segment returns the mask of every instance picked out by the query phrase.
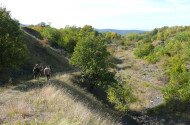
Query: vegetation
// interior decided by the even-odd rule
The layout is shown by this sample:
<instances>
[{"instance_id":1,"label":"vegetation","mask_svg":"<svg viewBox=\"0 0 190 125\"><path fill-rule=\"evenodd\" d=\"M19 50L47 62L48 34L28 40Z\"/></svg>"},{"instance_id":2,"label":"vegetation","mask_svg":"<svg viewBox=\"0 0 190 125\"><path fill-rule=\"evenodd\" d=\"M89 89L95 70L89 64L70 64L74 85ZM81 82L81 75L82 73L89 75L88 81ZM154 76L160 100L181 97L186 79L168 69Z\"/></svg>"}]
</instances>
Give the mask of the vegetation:
<instances>
[{"instance_id":1,"label":"vegetation","mask_svg":"<svg viewBox=\"0 0 190 125\"><path fill-rule=\"evenodd\" d=\"M94 30L94 28L92 26L86 25L82 28L74 26L67 26L63 29L64 28L58 29L52 28L51 26L47 25L44 26L38 25L35 26L31 26L29 27L37 31L41 34L42 38L49 41L50 45L52 45L52 46L65 49L68 53L72 54L74 51L74 47L76 46L77 42L84 38L84 37L94 35L98 35L98 32Z\"/></svg>"},{"instance_id":2,"label":"vegetation","mask_svg":"<svg viewBox=\"0 0 190 125\"><path fill-rule=\"evenodd\" d=\"M190 32L190 27L166 27L154 29L153 31L141 34L133 33L122 36L112 32L102 33L97 32L91 25L85 25L84 27L66 26L65 28L59 29L54 28L42 22L39 25L22 28L26 31L33 32L33 34L29 35L21 30L18 21L11 19L10 14L5 8L0 8L0 71L4 68L15 68L21 66L28 55L28 57L25 66L32 67L34 63L41 63L47 65L54 65L54 71L64 71L72 69L64 55L62 49L66 51L71 55L69 58L70 63L81 71L80 76L75 79L82 86L86 88L97 97L108 104L115 107L116 110L121 111L125 111L129 110L129 104L137 101L134 95L135 92L141 98L139 102L143 100L146 104L144 105L138 104L144 108L149 108L156 105L145 102L143 99L145 99L144 95L151 95L146 91L156 91L155 96L162 90L163 96L167 110L174 112L181 113L186 110L190 112L189 106L190 94ZM97 113L89 113L89 118L85 121L80 114L74 110L73 112L69 112L65 109L75 109L84 106L65 96L63 97L70 101L68 105L62 105L66 107L64 109L60 106L55 106L54 101L59 104L66 104L62 97L64 94L58 89L53 86L46 87L37 89L28 94L29 101L22 98L24 100L24 104L29 102L31 103L26 105L26 110L20 109L18 105L12 107L5 112L4 113L11 118L19 114L23 117L30 115L30 111L27 106L32 105L32 108L36 108L37 113L41 111L40 107L46 106L48 110L54 110L52 107L58 108L56 113L48 123L81 124L102 124L105 120L98 117L92 117ZM152 85L152 81L158 83L162 80L157 79L163 75L170 77L164 82L168 84L161 86L157 85ZM162 67L164 74L155 73L154 69L160 72L156 66ZM56 86L63 84L68 87L59 79L52 79L56 82ZM124 51L126 51L125 55L121 55L116 58L114 54L116 50L120 55ZM44 40L46 44L50 44L50 46L43 46L39 43ZM121 49L121 45L125 45L125 50L117 50L113 47L117 46L117 49ZM33 119L30 124L37 124ZM110 120L105 122L105 124L111 124ZM161 101L160 97L156 97L157 101ZM37 92L39 98L36 98L35 92ZM155 98L151 98L151 103L153 103ZM34 98L30 98L30 94L34 95ZM82 110L90 111L84 107ZM148 63L144 63L143 59L149 62ZM31 36L32 35L36 35L36 39ZM108 46L112 53L108 52ZM156 77L153 80L148 77ZM40 123L47 123L40 120ZM32 82L32 87L36 86ZM22 124L19 120L17 124ZM76 115L73 117L70 115L72 114ZM113 64L117 62L117 66Z\"/></svg>"},{"instance_id":3,"label":"vegetation","mask_svg":"<svg viewBox=\"0 0 190 125\"><path fill-rule=\"evenodd\" d=\"M137 57L142 58L149 55L152 51L154 48L154 46L150 43L140 43L134 51L134 53Z\"/></svg>"},{"instance_id":4,"label":"vegetation","mask_svg":"<svg viewBox=\"0 0 190 125\"><path fill-rule=\"evenodd\" d=\"M37 80L31 80L23 83L13 88L6 88L9 92L4 91L0 92L1 96L1 100L3 103L0 108L0 114L1 124L12 124L16 125L25 124L31 124L33 125L38 124L42 125L43 124L49 124L72 125L80 125L87 124L92 125L96 124L101 125L119 125L122 123L117 122L117 116L113 117L113 112L107 109L102 105L90 94L78 87L71 84L72 74L59 74L54 78L50 80L48 85L44 77ZM10 99L12 101L6 101Z\"/></svg>"},{"instance_id":5,"label":"vegetation","mask_svg":"<svg viewBox=\"0 0 190 125\"><path fill-rule=\"evenodd\" d=\"M170 103L170 110L174 110L173 111L177 110L181 111L186 107L188 106L188 101L190 98L189 84L190 80L189 63L188 63L190 59L190 35L189 30L190 32L190 27L180 27L176 26L178 27L165 27L158 29L154 29L153 31L145 33L146 34L142 35L141 34L136 36L132 35L130 35L134 37L131 37L130 41L135 41L136 47L134 51L134 55L139 58L142 58L146 60L151 63L155 63L160 62L163 64L163 69L165 70L165 74L169 76L169 82L165 88L163 90L164 98L166 102L166 103ZM145 37L149 39L147 42L144 42ZM183 104L181 103L186 104L181 107L180 104ZM136 39L139 38L138 40Z\"/></svg>"},{"instance_id":6,"label":"vegetation","mask_svg":"<svg viewBox=\"0 0 190 125\"><path fill-rule=\"evenodd\" d=\"M129 109L127 104L133 102L131 101L135 101L131 98L133 97L131 91L128 89L123 88L121 84L120 84L116 81L113 73L108 70L112 64L109 59L110 55L110 54L107 50L106 41L100 36L92 36L88 37L87 37L78 42L76 48L75 46L74 52L71 58L70 62L77 67L82 71L83 75L82 80L83 78L83 83L86 83L88 87L91 92L95 89L99 89L103 91L103 93L108 97L106 97L108 101L114 104L116 109L121 110L125 110Z\"/></svg>"},{"instance_id":7,"label":"vegetation","mask_svg":"<svg viewBox=\"0 0 190 125\"><path fill-rule=\"evenodd\" d=\"M135 96L133 95L133 91L132 91L130 86L122 84L117 84L113 86L110 86L107 91L108 95L108 97L109 101L115 105L115 109L119 110L120 111L125 111L129 110L129 104L135 102L136 100Z\"/></svg>"},{"instance_id":8,"label":"vegetation","mask_svg":"<svg viewBox=\"0 0 190 125\"><path fill-rule=\"evenodd\" d=\"M27 54L27 49L25 44L23 43L22 38L22 33L19 26L19 22L15 20L12 19L9 12L5 9L7 8L1 8L0 6L0 53L0 69L5 68L15 68L19 66L23 63L26 58Z\"/></svg>"}]
</instances>

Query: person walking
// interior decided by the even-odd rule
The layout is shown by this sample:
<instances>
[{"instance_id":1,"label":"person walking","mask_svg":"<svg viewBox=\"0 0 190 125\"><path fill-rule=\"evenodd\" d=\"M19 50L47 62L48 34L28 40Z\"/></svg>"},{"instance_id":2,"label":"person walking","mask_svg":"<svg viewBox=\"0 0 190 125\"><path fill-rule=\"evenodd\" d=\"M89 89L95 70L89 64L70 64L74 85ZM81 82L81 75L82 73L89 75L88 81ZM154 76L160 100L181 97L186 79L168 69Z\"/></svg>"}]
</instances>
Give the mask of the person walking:
<instances>
[{"instance_id":1,"label":"person walking","mask_svg":"<svg viewBox=\"0 0 190 125\"><path fill-rule=\"evenodd\" d=\"M49 80L51 76L51 70L49 66L46 66L44 70L44 74L47 78L47 80Z\"/></svg>"},{"instance_id":2,"label":"person walking","mask_svg":"<svg viewBox=\"0 0 190 125\"><path fill-rule=\"evenodd\" d=\"M39 76L40 68L39 70L39 66L40 65L36 64L33 69L33 73L34 79L37 79Z\"/></svg>"}]
</instances>

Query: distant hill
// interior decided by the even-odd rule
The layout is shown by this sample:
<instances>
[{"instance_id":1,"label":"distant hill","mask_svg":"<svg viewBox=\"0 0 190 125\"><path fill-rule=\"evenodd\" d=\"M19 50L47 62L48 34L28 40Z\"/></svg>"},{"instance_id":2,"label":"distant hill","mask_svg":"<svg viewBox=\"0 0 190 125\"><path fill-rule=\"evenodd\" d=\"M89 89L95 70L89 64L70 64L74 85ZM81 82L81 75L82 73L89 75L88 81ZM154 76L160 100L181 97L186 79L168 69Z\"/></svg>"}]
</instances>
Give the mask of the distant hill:
<instances>
[{"instance_id":1,"label":"distant hill","mask_svg":"<svg viewBox=\"0 0 190 125\"><path fill-rule=\"evenodd\" d=\"M97 31L101 33L108 32L116 32L118 34L123 35L131 33L143 33L147 31L139 30L124 30L110 29L96 29Z\"/></svg>"}]
</instances>

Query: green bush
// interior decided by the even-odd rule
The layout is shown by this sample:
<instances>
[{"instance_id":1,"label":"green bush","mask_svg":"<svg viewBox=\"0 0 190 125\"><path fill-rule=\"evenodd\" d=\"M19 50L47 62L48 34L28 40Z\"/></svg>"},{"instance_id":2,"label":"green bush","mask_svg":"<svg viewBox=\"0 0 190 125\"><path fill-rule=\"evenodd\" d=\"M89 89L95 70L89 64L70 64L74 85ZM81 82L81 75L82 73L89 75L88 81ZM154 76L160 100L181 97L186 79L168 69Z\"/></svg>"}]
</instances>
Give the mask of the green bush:
<instances>
[{"instance_id":1,"label":"green bush","mask_svg":"<svg viewBox=\"0 0 190 125\"><path fill-rule=\"evenodd\" d=\"M185 60L183 58L182 59L180 55L176 55L173 57L169 58L168 62L167 63L166 72L169 74L170 78L170 83L176 84L180 84L188 82L188 81L190 77L189 78L189 73L186 68L185 64Z\"/></svg>"},{"instance_id":2,"label":"green bush","mask_svg":"<svg viewBox=\"0 0 190 125\"><path fill-rule=\"evenodd\" d=\"M166 102L170 102L174 100L176 100L182 102L188 102L190 99L190 82L188 81L187 83L177 84L178 85L174 84L171 84L167 85L167 87L163 89L164 97L164 98Z\"/></svg>"},{"instance_id":3,"label":"green bush","mask_svg":"<svg viewBox=\"0 0 190 125\"><path fill-rule=\"evenodd\" d=\"M128 104L134 102L136 100L133 94L132 93L132 89L128 86L125 87L119 84L115 84L114 86L110 86L107 91L108 99L110 102L114 104L115 108L116 109L121 111L125 111L128 110L129 106L128 108Z\"/></svg>"},{"instance_id":4,"label":"green bush","mask_svg":"<svg viewBox=\"0 0 190 125\"><path fill-rule=\"evenodd\" d=\"M190 91L188 90L190 87L190 73L186 68L185 64L185 60L179 55L175 55L174 57L170 58L167 64L166 70L170 77L170 79L169 83L165 89L163 91L166 102L169 102L173 100L177 100L183 102L188 100L189 98L190 100Z\"/></svg>"},{"instance_id":5,"label":"green bush","mask_svg":"<svg viewBox=\"0 0 190 125\"><path fill-rule=\"evenodd\" d=\"M140 58L142 58L149 55L152 51L153 53L154 46L150 43L139 43L141 44L137 45L137 47L134 51L134 55Z\"/></svg>"},{"instance_id":6,"label":"green bush","mask_svg":"<svg viewBox=\"0 0 190 125\"><path fill-rule=\"evenodd\" d=\"M110 53L107 50L107 48L105 44L105 41L98 37L90 38L87 37L82 40L78 42L74 50L74 52L71 58L70 63L75 66L79 68L82 72L86 78L84 79L88 80L88 84L90 84L91 88L94 88L96 86L102 86L100 87L107 86L111 83L110 80L108 69L110 66L111 65L108 60L109 60Z\"/></svg>"},{"instance_id":7,"label":"green bush","mask_svg":"<svg viewBox=\"0 0 190 125\"><path fill-rule=\"evenodd\" d=\"M145 58L149 63L153 63L153 64L159 61L161 59L155 54L151 54L145 57Z\"/></svg>"},{"instance_id":8,"label":"green bush","mask_svg":"<svg viewBox=\"0 0 190 125\"><path fill-rule=\"evenodd\" d=\"M180 96L180 99L184 102L186 102L190 100L190 84L189 80L186 84L185 82L178 91Z\"/></svg>"},{"instance_id":9,"label":"green bush","mask_svg":"<svg viewBox=\"0 0 190 125\"><path fill-rule=\"evenodd\" d=\"M93 37L95 38L85 38L78 42L77 46L75 47L74 52L71 58L70 63L75 66L80 68L84 74L94 74L98 73L102 71L107 71L107 67L108 68L110 63L107 61L110 55L110 53L108 52L104 41L100 40L102 39L98 37Z\"/></svg>"},{"instance_id":10,"label":"green bush","mask_svg":"<svg viewBox=\"0 0 190 125\"><path fill-rule=\"evenodd\" d=\"M166 54L167 52L167 51L166 47L162 45L159 45L154 48L154 53L158 56L160 57Z\"/></svg>"}]
</instances>

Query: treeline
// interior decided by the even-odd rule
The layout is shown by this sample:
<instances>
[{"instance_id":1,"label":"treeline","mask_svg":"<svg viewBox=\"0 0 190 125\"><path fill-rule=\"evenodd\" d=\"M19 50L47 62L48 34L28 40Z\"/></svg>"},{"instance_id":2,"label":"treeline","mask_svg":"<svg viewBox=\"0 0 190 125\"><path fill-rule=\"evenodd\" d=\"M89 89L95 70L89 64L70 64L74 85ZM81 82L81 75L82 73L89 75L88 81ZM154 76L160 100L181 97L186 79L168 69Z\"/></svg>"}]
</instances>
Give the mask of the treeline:
<instances>
[{"instance_id":1,"label":"treeline","mask_svg":"<svg viewBox=\"0 0 190 125\"><path fill-rule=\"evenodd\" d=\"M98 36L104 39L107 43L111 43L120 39L121 37L121 35L119 35L116 33L109 32L107 33L100 33L93 28L93 27L89 25L85 25L85 26L81 28L82 27L70 26L66 26L65 28L57 29L43 23L43 25L41 24L35 26L33 25L28 27L35 30L39 32L41 36L39 38L43 39L48 40L49 44L52 46L61 48L65 49L68 53L73 53L76 45L82 39L86 37L89 37Z\"/></svg>"},{"instance_id":2,"label":"treeline","mask_svg":"<svg viewBox=\"0 0 190 125\"><path fill-rule=\"evenodd\" d=\"M174 27L165 27L157 29L154 29L153 31L145 33L146 34L130 34L126 36L128 40L125 45L128 46L129 44L133 44L135 46L134 53L136 57L141 58L146 60L150 63L160 63L165 71L165 75L169 76L169 81L167 85L163 90L163 92L166 103L170 103L170 110L183 110L187 109L189 103L190 97L190 69L189 71L190 65L189 63L190 59L190 26L176 26Z\"/></svg>"}]
</instances>

